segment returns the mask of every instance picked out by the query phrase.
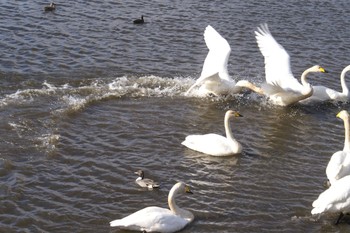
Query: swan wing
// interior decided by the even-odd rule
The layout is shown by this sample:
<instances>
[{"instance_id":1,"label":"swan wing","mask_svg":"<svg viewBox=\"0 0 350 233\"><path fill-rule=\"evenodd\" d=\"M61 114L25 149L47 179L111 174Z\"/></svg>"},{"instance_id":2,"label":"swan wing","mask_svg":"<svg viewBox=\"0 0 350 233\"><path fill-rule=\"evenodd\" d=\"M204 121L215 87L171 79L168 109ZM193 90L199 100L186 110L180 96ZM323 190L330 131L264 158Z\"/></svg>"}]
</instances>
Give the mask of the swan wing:
<instances>
[{"instance_id":1,"label":"swan wing","mask_svg":"<svg viewBox=\"0 0 350 233\"><path fill-rule=\"evenodd\" d=\"M130 230L152 232L172 232L177 231L183 228L189 222L183 218L172 213L169 209L157 207L147 207L132 214L121 219L118 219L110 222L110 227L118 227L122 229L126 229Z\"/></svg>"},{"instance_id":2,"label":"swan wing","mask_svg":"<svg viewBox=\"0 0 350 233\"><path fill-rule=\"evenodd\" d=\"M303 88L301 84L294 77L291 70L290 63L290 59L289 55L286 51L274 38L270 32L266 23L257 28L259 29L255 33L258 46L261 52L264 57L265 63L265 70L266 82L271 85L281 88L286 91L290 90L299 92Z\"/></svg>"},{"instance_id":3,"label":"swan wing","mask_svg":"<svg viewBox=\"0 0 350 233\"><path fill-rule=\"evenodd\" d=\"M232 80L229 76L227 70L227 65L231 50L230 46L226 39L223 38L212 26L208 25L205 30L204 35L204 39L209 50L209 51L205 60L203 66L200 79L204 79L216 73L219 73L221 79Z\"/></svg>"},{"instance_id":4,"label":"swan wing","mask_svg":"<svg viewBox=\"0 0 350 233\"><path fill-rule=\"evenodd\" d=\"M313 214L319 214L325 212L337 212L348 211L350 207L350 185L349 187L350 180L350 176L347 176L343 178L332 184L331 187L319 195L318 199L313 202L312 206L314 207L311 212Z\"/></svg>"},{"instance_id":5,"label":"swan wing","mask_svg":"<svg viewBox=\"0 0 350 233\"><path fill-rule=\"evenodd\" d=\"M181 144L193 150L201 152L207 154L215 156L221 156L230 155L234 154L231 143L230 142L226 137L220 135L214 134L206 134L204 135L191 135L187 136L185 140Z\"/></svg>"},{"instance_id":6,"label":"swan wing","mask_svg":"<svg viewBox=\"0 0 350 233\"><path fill-rule=\"evenodd\" d=\"M334 153L331 158L327 166L326 171L327 178L328 178L331 184L332 184L337 180L345 176L350 175L350 152L344 151L339 151L335 153Z\"/></svg>"}]
</instances>

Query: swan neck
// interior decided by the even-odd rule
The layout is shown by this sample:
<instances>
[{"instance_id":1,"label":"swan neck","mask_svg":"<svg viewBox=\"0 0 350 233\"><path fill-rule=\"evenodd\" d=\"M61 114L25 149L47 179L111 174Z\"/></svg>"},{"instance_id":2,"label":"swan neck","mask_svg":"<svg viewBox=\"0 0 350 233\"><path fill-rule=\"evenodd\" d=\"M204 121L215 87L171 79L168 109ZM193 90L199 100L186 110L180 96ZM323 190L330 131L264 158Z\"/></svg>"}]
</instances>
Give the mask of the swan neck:
<instances>
[{"instance_id":1,"label":"swan neck","mask_svg":"<svg viewBox=\"0 0 350 233\"><path fill-rule=\"evenodd\" d=\"M308 69L304 71L301 76L301 81L302 85L306 87L310 85L307 81L306 76L310 73L310 69Z\"/></svg>"},{"instance_id":2,"label":"swan neck","mask_svg":"<svg viewBox=\"0 0 350 233\"><path fill-rule=\"evenodd\" d=\"M224 125L225 129L226 137L231 139L235 141L235 139L233 135L231 126L230 121L230 116L228 115L225 116Z\"/></svg>"},{"instance_id":3,"label":"swan neck","mask_svg":"<svg viewBox=\"0 0 350 233\"><path fill-rule=\"evenodd\" d=\"M349 117L346 117L344 120L345 136L344 147L343 151L350 151L350 132Z\"/></svg>"},{"instance_id":4,"label":"swan neck","mask_svg":"<svg viewBox=\"0 0 350 233\"><path fill-rule=\"evenodd\" d=\"M170 209L174 214L179 216L190 222L193 221L194 217L194 215L189 211L178 207L175 201L175 198L178 194L180 188L181 190L181 186L174 186L170 191L168 197L168 204Z\"/></svg>"},{"instance_id":5,"label":"swan neck","mask_svg":"<svg viewBox=\"0 0 350 233\"><path fill-rule=\"evenodd\" d=\"M341 74L340 80L341 82L342 89L342 93L347 96L349 94L349 90L346 83L345 78L345 74L346 74L348 70L346 69L344 69Z\"/></svg>"}]
</instances>

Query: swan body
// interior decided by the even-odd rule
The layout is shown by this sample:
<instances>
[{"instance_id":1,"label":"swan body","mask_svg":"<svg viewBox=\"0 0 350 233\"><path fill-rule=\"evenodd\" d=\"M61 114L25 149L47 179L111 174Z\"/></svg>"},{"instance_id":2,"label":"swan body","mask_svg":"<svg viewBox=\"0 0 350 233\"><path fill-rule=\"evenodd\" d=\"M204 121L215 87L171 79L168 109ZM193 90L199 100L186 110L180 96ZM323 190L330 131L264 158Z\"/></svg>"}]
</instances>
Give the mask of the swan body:
<instances>
[{"instance_id":1,"label":"swan body","mask_svg":"<svg viewBox=\"0 0 350 233\"><path fill-rule=\"evenodd\" d=\"M301 77L301 83L296 79L294 77L291 71L289 54L286 51L273 37L268 28L267 23L259 27L255 33L258 46L265 60L265 67L266 83L262 88L263 93L270 99L273 104L283 106L287 106L298 102L309 97L313 94L313 87L307 82L306 77L310 72L319 72L326 73L325 69L317 65L310 68L304 71Z\"/></svg>"},{"instance_id":2,"label":"swan body","mask_svg":"<svg viewBox=\"0 0 350 233\"><path fill-rule=\"evenodd\" d=\"M343 110L337 114L337 117L341 118L344 122L345 134L345 139L343 151L339 151L333 154L327 166L326 170L326 174L329 181L332 186L337 180L338 180L345 176L350 175L350 142L349 115L347 111Z\"/></svg>"},{"instance_id":3,"label":"swan body","mask_svg":"<svg viewBox=\"0 0 350 233\"><path fill-rule=\"evenodd\" d=\"M138 184L138 185L142 187L151 189L155 188L159 188L159 184L158 183L153 181L153 180L146 178L144 178L144 171L142 170L138 170L138 171L134 173L140 176L134 181Z\"/></svg>"},{"instance_id":4,"label":"swan body","mask_svg":"<svg viewBox=\"0 0 350 233\"><path fill-rule=\"evenodd\" d=\"M243 117L239 113L231 110L228 110L225 115L224 122L225 127L226 137L216 134L210 133L212 134L198 135L188 135L185 139L181 144L193 150L201 152L207 154L215 156L227 156L241 153L242 149L241 145L233 136L229 120L232 117Z\"/></svg>"},{"instance_id":5,"label":"swan body","mask_svg":"<svg viewBox=\"0 0 350 233\"><path fill-rule=\"evenodd\" d=\"M340 212L340 215L336 223L337 224L343 215L350 212L350 176L346 176L333 183L329 188L319 195L319 197L312 204L313 208L311 212L314 216L316 214L329 213L335 213Z\"/></svg>"},{"instance_id":6,"label":"swan body","mask_svg":"<svg viewBox=\"0 0 350 233\"><path fill-rule=\"evenodd\" d=\"M238 93L244 88L248 88L256 92L262 91L260 89L248 81L244 80L244 82L236 83L229 75L227 69L228 60L231 52L230 46L226 39L221 36L212 26L208 25L204 32L204 39L209 50L209 51L203 65L201 75L196 81L189 89L186 93L186 95L190 94L195 87L199 87L197 94L201 96L205 96L211 94L217 96L223 95L234 94Z\"/></svg>"},{"instance_id":7,"label":"swan body","mask_svg":"<svg viewBox=\"0 0 350 233\"><path fill-rule=\"evenodd\" d=\"M136 212L128 216L121 219L115 220L110 222L110 227L118 227L122 229L134 230L137 231L154 232L169 233L178 231L182 229L188 224L192 222L195 216L189 211L178 207L175 202L175 198L178 194L183 193L192 193L189 186L181 182L177 182L172 188L169 193L168 199L169 209L157 207L147 207Z\"/></svg>"},{"instance_id":8,"label":"swan body","mask_svg":"<svg viewBox=\"0 0 350 233\"><path fill-rule=\"evenodd\" d=\"M345 80L345 75L349 70L350 72L350 65L349 65L345 67L341 73L340 78L341 85L342 89L342 92L339 92L330 88L328 88L324 86L313 86L314 91L312 96L306 99L306 101L323 101L332 100L345 101L349 100L349 90Z\"/></svg>"}]
</instances>

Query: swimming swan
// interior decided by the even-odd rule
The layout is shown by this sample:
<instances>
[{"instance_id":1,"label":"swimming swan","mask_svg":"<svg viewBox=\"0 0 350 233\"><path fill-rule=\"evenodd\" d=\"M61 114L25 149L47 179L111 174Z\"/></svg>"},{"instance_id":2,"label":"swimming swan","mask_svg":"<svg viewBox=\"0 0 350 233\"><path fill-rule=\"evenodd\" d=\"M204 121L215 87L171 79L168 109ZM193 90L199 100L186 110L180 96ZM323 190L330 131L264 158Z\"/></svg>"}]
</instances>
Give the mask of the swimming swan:
<instances>
[{"instance_id":1,"label":"swimming swan","mask_svg":"<svg viewBox=\"0 0 350 233\"><path fill-rule=\"evenodd\" d=\"M319 195L318 199L313 202L312 205L314 207L311 212L313 215L318 214L327 213L332 213L341 212L336 222L337 225L341 219L345 214L350 212L350 176L345 176L334 183L329 188Z\"/></svg>"},{"instance_id":2,"label":"swimming swan","mask_svg":"<svg viewBox=\"0 0 350 233\"><path fill-rule=\"evenodd\" d=\"M196 81L188 90L185 95L189 95L195 87L199 86L198 95L203 96L210 94L217 96L221 95L234 94L238 93L244 88L248 88L256 92L261 92L261 89L246 80L241 80L236 83L229 75L227 69L227 65L231 50L230 46L226 39L223 38L212 26L208 25L204 32L204 39L209 51L205 60L202 70L201 75Z\"/></svg>"},{"instance_id":3,"label":"swimming swan","mask_svg":"<svg viewBox=\"0 0 350 233\"><path fill-rule=\"evenodd\" d=\"M341 110L337 115L337 117L342 119L344 122L345 134L345 138L343 151L339 151L333 154L327 166L326 170L326 174L329 181L332 186L335 181L336 181L345 176L350 175L350 136L349 115L347 111L345 110Z\"/></svg>"},{"instance_id":4,"label":"swimming swan","mask_svg":"<svg viewBox=\"0 0 350 233\"><path fill-rule=\"evenodd\" d=\"M134 173L137 174L139 176L135 181L138 185L142 187L146 187L150 189L157 188L159 188L159 184L150 179L144 178L144 171L142 170L138 170L138 171Z\"/></svg>"},{"instance_id":5,"label":"swimming swan","mask_svg":"<svg viewBox=\"0 0 350 233\"><path fill-rule=\"evenodd\" d=\"M329 88L322 86L313 86L314 91L312 96L306 99L306 101L321 101L334 100L345 101L349 100L349 90L345 80L345 75L349 70L350 72L350 65L345 67L341 73L340 78L341 85L342 89L342 92L339 92L330 88Z\"/></svg>"},{"instance_id":6,"label":"swimming swan","mask_svg":"<svg viewBox=\"0 0 350 233\"><path fill-rule=\"evenodd\" d=\"M225 115L224 122L226 137L216 134L194 135L188 135L185 139L181 144L193 150L201 152L207 154L215 156L225 156L237 154L241 153L242 149L241 145L233 136L229 120L232 117L243 117L237 112L232 110L228 110Z\"/></svg>"},{"instance_id":7,"label":"swimming swan","mask_svg":"<svg viewBox=\"0 0 350 233\"><path fill-rule=\"evenodd\" d=\"M262 24L255 33L258 46L265 60L265 66L266 84L262 87L264 94L268 96L272 103L282 106L287 106L298 102L309 97L313 94L313 88L306 80L306 75L311 72L319 72L326 73L325 69L316 65L304 71L301 77L301 85L294 77L291 71L290 64L290 57L283 47L274 39L268 28L267 24Z\"/></svg>"},{"instance_id":8,"label":"swimming swan","mask_svg":"<svg viewBox=\"0 0 350 233\"><path fill-rule=\"evenodd\" d=\"M194 220L194 215L189 211L178 207L175 202L175 197L182 193L188 193L192 194L189 186L181 182L177 182L172 188L169 193L168 198L168 202L170 210L165 208L155 207L147 207L136 212L122 219L115 220L110 222L110 227L118 227L124 229L139 231L154 232L161 232L167 233L179 231Z\"/></svg>"}]
</instances>

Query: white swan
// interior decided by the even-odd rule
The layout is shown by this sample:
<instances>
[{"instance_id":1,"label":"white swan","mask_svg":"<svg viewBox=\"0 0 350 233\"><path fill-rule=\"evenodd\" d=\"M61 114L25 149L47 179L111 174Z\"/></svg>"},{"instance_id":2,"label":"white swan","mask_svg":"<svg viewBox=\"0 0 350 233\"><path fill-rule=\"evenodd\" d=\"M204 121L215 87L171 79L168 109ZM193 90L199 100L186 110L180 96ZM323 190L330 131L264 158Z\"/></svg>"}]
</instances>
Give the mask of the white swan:
<instances>
[{"instance_id":1,"label":"white swan","mask_svg":"<svg viewBox=\"0 0 350 233\"><path fill-rule=\"evenodd\" d=\"M329 213L335 213L340 212L340 215L336 222L337 225L343 216L343 215L350 212L350 175L342 178L336 182L328 189L319 195L318 199L313 202L312 205L314 207L311 212L314 216L316 214Z\"/></svg>"},{"instance_id":2,"label":"white swan","mask_svg":"<svg viewBox=\"0 0 350 233\"><path fill-rule=\"evenodd\" d=\"M115 220L110 222L110 227L118 227L122 229L126 229L130 230L152 232L162 232L166 233L175 232L180 230L193 221L194 215L189 211L178 207L175 202L175 198L178 194L183 193L192 193L189 186L181 182L177 182L172 188L169 193L168 198L168 202L170 210L165 208L155 207L147 207L136 212L122 219Z\"/></svg>"},{"instance_id":3,"label":"white swan","mask_svg":"<svg viewBox=\"0 0 350 233\"><path fill-rule=\"evenodd\" d=\"M195 135L188 135L185 139L181 144L193 150L201 152L207 154L215 156L225 156L237 154L241 153L242 149L241 145L233 136L229 120L232 117L243 117L237 111L228 110L225 115L224 122L226 137L219 135L215 134Z\"/></svg>"},{"instance_id":4,"label":"white swan","mask_svg":"<svg viewBox=\"0 0 350 233\"><path fill-rule=\"evenodd\" d=\"M274 39L268 28L267 23L258 27L258 31L255 32L257 43L265 61L265 66L266 84L262 87L264 95L267 95L272 102L277 105L285 106L296 103L301 100L308 98L313 94L313 88L306 80L306 75L311 72L319 72L326 73L325 69L319 66L314 66L304 71L301 77L301 85L294 77L291 71L290 64L290 57L283 47Z\"/></svg>"},{"instance_id":5,"label":"white swan","mask_svg":"<svg viewBox=\"0 0 350 233\"><path fill-rule=\"evenodd\" d=\"M341 118L344 122L345 134L345 138L343 151L339 151L333 154L327 166L326 170L326 174L329 181L332 186L334 182L345 176L350 175L350 135L349 116L348 112L345 110L343 110L337 114L337 117Z\"/></svg>"},{"instance_id":6,"label":"white swan","mask_svg":"<svg viewBox=\"0 0 350 233\"><path fill-rule=\"evenodd\" d=\"M349 65L345 67L341 73L340 78L341 85L342 89L342 92L339 92L330 88L329 88L322 86L313 86L313 91L314 89L313 95L305 100L306 101L321 101L334 100L345 101L349 100L349 90L345 80L345 75L349 70L350 72L350 65Z\"/></svg>"},{"instance_id":7,"label":"white swan","mask_svg":"<svg viewBox=\"0 0 350 233\"><path fill-rule=\"evenodd\" d=\"M134 181L140 186L146 188L146 187L150 189L157 188L159 188L160 187L158 183L153 181L153 180L146 178L144 178L144 171L142 170L138 170L138 171L134 173L137 174L139 177Z\"/></svg>"},{"instance_id":8,"label":"white swan","mask_svg":"<svg viewBox=\"0 0 350 233\"><path fill-rule=\"evenodd\" d=\"M236 83L229 75L227 69L227 65L231 50L230 46L226 39L223 38L212 26L208 25L205 30L204 34L204 38L209 51L203 65L201 75L196 81L188 90L185 95L187 95L191 93L195 87L199 87L197 94L201 96L205 96L209 94L212 94L217 96L221 95L234 94L238 93L244 88L248 88L256 92L261 92L261 89L246 80L241 80Z\"/></svg>"}]
</instances>

